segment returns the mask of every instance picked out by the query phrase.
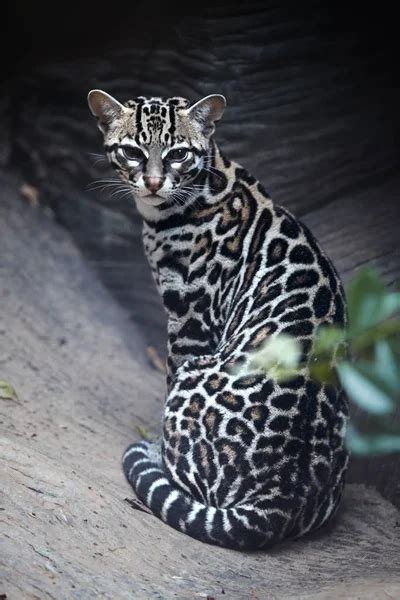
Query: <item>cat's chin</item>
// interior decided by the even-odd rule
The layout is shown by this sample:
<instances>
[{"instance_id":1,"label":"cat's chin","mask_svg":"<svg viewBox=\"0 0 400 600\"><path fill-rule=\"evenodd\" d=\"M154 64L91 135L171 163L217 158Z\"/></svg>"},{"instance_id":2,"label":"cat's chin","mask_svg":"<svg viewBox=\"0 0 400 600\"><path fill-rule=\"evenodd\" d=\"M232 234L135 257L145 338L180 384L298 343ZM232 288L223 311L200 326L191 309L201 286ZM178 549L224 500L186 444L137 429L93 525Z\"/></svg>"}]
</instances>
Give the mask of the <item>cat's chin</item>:
<instances>
[{"instance_id":1,"label":"cat's chin","mask_svg":"<svg viewBox=\"0 0 400 600\"><path fill-rule=\"evenodd\" d=\"M139 199L147 205L156 207L166 202L166 198L156 195L146 195L148 196L143 196L136 198Z\"/></svg>"},{"instance_id":2,"label":"cat's chin","mask_svg":"<svg viewBox=\"0 0 400 600\"><path fill-rule=\"evenodd\" d=\"M135 201L137 209L144 219L152 221L157 221L163 213L165 206L161 206L169 201L160 196L156 197L142 196L135 196Z\"/></svg>"}]
</instances>

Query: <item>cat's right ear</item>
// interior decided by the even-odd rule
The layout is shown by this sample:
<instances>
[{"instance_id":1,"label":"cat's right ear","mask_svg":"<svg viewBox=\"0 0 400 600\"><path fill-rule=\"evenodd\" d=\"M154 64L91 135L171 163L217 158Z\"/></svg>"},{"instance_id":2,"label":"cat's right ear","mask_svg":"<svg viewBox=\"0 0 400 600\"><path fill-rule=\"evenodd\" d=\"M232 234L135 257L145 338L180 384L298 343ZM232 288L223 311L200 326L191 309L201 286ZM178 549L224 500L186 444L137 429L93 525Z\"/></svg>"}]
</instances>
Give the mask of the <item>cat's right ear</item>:
<instances>
[{"instance_id":1,"label":"cat's right ear","mask_svg":"<svg viewBox=\"0 0 400 600\"><path fill-rule=\"evenodd\" d=\"M106 133L111 123L123 113L128 110L123 105L110 95L101 90L96 89L90 91L87 98L90 110L97 120L99 129L104 133Z\"/></svg>"}]
</instances>

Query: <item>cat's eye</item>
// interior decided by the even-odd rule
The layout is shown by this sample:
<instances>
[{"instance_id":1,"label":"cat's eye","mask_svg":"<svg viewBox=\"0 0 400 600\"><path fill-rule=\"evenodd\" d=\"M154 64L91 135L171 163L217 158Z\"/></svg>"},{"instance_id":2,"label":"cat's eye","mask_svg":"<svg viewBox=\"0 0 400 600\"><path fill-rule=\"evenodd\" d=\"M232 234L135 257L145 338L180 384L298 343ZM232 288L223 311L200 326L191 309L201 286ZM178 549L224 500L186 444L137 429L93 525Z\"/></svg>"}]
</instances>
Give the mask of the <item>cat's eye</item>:
<instances>
[{"instance_id":1,"label":"cat's eye","mask_svg":"<svg viewBox=\"0 0 400 600\"><path fill-rule=\"evenodd\" d=\"M188 150L185 148L177 148L179 149L174 149L172 150L168 153L166 158L171 162L182 162L187 158L188 154Z\"/></svg>"},{"instance_id":2,"label":"cat's eye","mask_svg":"<svg viewBox=\"0 0 400 600\"><path fill-rule=\"evenodd\" d=\"M125 146L121 149L125 158L129 161L134 161L141 162L145 157L144 153L138 148L133 146Z\"/></svg>"}]
</instances>

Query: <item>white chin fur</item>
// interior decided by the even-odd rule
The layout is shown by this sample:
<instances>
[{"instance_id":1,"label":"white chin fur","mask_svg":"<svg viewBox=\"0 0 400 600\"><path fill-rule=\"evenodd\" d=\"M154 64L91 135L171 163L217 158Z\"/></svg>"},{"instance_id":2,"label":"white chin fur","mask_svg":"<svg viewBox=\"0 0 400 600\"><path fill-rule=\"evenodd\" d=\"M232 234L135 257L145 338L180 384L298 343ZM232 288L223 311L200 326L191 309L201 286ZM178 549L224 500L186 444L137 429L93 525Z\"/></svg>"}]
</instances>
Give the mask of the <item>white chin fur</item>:
<instances>
[{"instance_id":1,"label":"white chin fur","mask_svg":"<svg viewBox=\"0 0 400 600\"><path fill-rule=\"evenodd\" d=\"M145 218L149 220L157 220L160 216L160 212L158 206L167 201L166 199L159 197L160 198L155 198L135 196L136 207L141 215Z\"/></svg>"},{"instance_id":2,"label":"white chin fur","mask_svg":"<svg viewBox=\"0 0 400 600\"><path fill-rule=\"evenodd\" d=\"M146 205L153 206L158 206L166 201L166 199L158 196L154 197L149 197L144 196L146 197L140 197L140 200L146 204Z\"/></svg>"}]
</instances>

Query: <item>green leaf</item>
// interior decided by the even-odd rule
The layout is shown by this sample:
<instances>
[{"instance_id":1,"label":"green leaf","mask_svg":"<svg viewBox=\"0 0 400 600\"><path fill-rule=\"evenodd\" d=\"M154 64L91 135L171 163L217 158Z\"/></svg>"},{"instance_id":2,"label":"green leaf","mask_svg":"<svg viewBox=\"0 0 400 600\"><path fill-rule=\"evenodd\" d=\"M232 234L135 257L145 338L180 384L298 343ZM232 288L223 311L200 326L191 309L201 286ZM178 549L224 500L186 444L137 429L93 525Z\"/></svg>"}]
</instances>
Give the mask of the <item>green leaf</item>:
<instances>
[{"instance_id":1,"label":"green leaf","mask_svg":"<svg viewBox=\"0 0 400 600\"><path fill-rule=\"evenodd\" d=\"M316 381L323 383L335 383L336 380L335 371L332 367L330 361L324 360L313 360L310 362L309 369L310 377Z\"/></svg>"},{"instance_id":2,"label":"green leaf","mask_svg":"<svg viewBox=\"0 0 400 600\"><path fill-rule=\"evenodd\" d=\"M384 298L381 304L381 314L380 316L382 320L388 318L394 314L400 311L400 292L389 292L391 293L386 293Z\"/></svg>"},{"instance_id":3,"label":"green leaf","mask_svg":"<svg viewBox=\"0 0 400 600\"><path fill-rule=\"evenodd\" d=\"M156 437L153 433L149 432L146 427L140 424L136 425L135 424L135 428L141 437L143 439L147 441L153 441L157 438Z\"/></svg>"},{"instance_id":4,"label":"green leaf","mask_svg":"<svg viewBox=\"0 0 400 600\"><path fill-rule=\"evenodd\" d=\"M339 378L346 392L350 399L361 408L372 414L379 415L387 414L393 410L394 404L391 397L382 387L381 382L375 378L364 364L364 366L352 364L348 362L343 362L337 366Z\"/></svg>"},{"instance_id":5,"label":"green leaf","mask_svg":"<svg viewBox=\"0 0 400 600\"><path fill-rule=\"evenodd\" d=\"M349 327L352 334L364 331L393 316L396 312L400 311L400 292L395 292L387 291L383 280L376 271L370 268L366 268L359 271L350 283L347 292L347 296L349 320Z\"/></svg>"},{"instance_id":6,"label":"green leaf","mask_svg":"<svg viewBox=\"0 0 400 600\"><path fill-rule=\"evenodd\" d=\"M318 356L328 354L330 357L340 344L344 343L346 339L346 331L333 325L324 325L319 327L316 333L313 348L313 355Z\"/></svg>"},{"instance_id":7,"label":"green leaf","mask_svg":"<svg viewBox=\"0 0 400 600\"><path fill-rule=\"evenodd\" d=\"M347 428L346 442L348 447L353 453L361 456L374 455L379 455L397 452L400 452L400 435L385 434L371 435L366 435L361 433L350 423Z\"/></svg>"},{"instance_id":8,"label":"green leaf","mask_svg":"<svg viewBox=\"0 0 400 600\"><path fill-rule=\"evenodd\" d=\"M376 322L374 319L374 310L385 292L385 287L381 278L377 272L370 268L366 268L359 271L349 284L347 288L347 300L350 328L356 330L362 330L369 327Z\"/></svg>"},{"instance_id":9,"label":"green leaf","mask_svg":"<svg viewBox=\"0 0 400 600\"><path fill-rule=\"evenodd\" d=\"M3 380L0 380L0 399L5 400L19 401L16 393L13 387L7 382Z\"/></svg>"},{"instance_id":10,"label":"green leaf","mask_svg":"<svg viewBox=\"0 0 400 600\"><path fill-rule=\"evenodd\" d=\"M370 349L373 345L381 340L390 339L394 340L396 336L400 333L400 319L395 319L394 318L382 322L373 326L367 330L362 332L352 332L350 342L352 349L358 352L359 351Z\"/></svg>"},{"instance_id":11,"label":"green leaf","mask_svg":"<svg viewBox=\"0 0 400 600\"><path fill-rule=\"evenodd\" d=\"M382 339L375 347L375 361L373 367L374 374L382 380L393 395L400 395L400 365L397 364L395 355L388 341Z\"/></svg>"}]
</instances>

